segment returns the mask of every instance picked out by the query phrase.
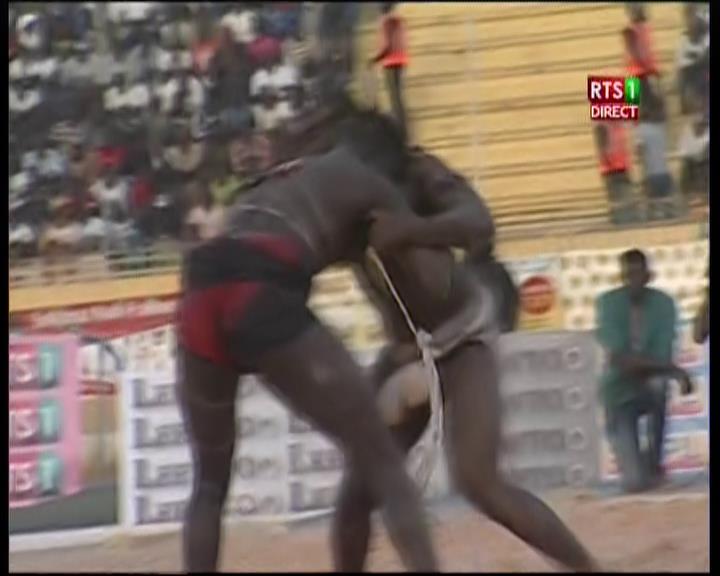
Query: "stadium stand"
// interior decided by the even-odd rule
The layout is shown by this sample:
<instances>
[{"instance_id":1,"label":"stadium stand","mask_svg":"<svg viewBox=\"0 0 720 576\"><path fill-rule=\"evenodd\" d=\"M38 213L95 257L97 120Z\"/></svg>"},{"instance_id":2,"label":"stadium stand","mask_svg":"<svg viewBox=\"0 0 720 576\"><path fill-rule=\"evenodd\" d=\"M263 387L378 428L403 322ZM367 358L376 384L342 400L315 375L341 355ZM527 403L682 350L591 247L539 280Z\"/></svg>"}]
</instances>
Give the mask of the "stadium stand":
<instances>
[{"instance_id":1,"label":"stadium stand","mask_svg":"<svg viewBox=\"0 0 720 576\"><path fill-rule=\"evenodd\" d=\"M598 173L586 94L587 74L623 74L623 48L620 31L628 20L622 4L594 4L580 5L491 3L476 12L464 4L421 5L409 3L398 6L407 23L410 58L406 91L412 132L420 144L436 152L463 173L473 176L491 205L502 231L506 235L533 225L586 227L607 225L607 199ZM655 4L650 8L654 42L661 66L669 78L673 76L673 60L682 29L682 19L677 5ZM673 86L667 83L672 111L680 107ZM367 43L372 43L373 29L363 29ZM671 138L678 128L670 126Z\"/></svg>"},{"instance_id":2,"label":"stadium stand","mask_svg":"<svg viewBox=\"0 0 720 576\"><path fill-rule=\"evenodd\" d=\"M206 184L218 203L229 203L250 179L251 171L269 162L258 143L316 99L320 80L313 62L328 41L308 34L318 20L318 4L251 3L240 9L231 4L176 4L171 10L154 3L135 3L130 11L113 2L107 11L93 9L97 4L53 5L20 2L10 9L10 227L11 285L30 285L65 278L66 265L53 263L63 252L48 255L46 247L69 243L74 258L84 254L71 268L71 282L112 277L144 276L173 268L199 183ZM537 232L566 232L609 227L607 198L599 175L586 96L587 74L623 74L623 45L620 32L628 21L622 4L505 4L400 4L397 9L407 22L410 62L405 88L412 136L472 179L487 198L498 220L501 240ZM655 4L649 9L655 45L671 110L668 136L674 152L681 129L674 65L684 21L677 5ZM360 64L376 49L376 23L371 6L364 10L355 57ZM120 259L91 253L98 248L119 248ZM120 185L106 179L112 170L119 170ZM141 139L149 154L127 145ZM386 94L380 89L380 105L389 110ZM679 173L679 159L671 157L671 168ZM46 259L27 260L38 253ZM270 131L258 137L258 128Z\"/></svg>"}]
</instances>

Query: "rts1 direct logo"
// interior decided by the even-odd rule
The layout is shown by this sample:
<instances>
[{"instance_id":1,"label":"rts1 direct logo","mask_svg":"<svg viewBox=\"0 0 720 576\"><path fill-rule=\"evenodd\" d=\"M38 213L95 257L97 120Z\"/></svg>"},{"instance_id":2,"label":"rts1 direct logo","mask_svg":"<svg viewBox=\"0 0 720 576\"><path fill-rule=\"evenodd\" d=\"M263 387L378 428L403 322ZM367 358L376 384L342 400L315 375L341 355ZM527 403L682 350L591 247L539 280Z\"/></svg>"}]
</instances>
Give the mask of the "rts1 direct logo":
<instances>
[{"instance_id":1,"label":"rts1 direct logo","mask_svg":"<svg viewBox=\"0 0 720 576\"><path fill-rule=\"evenodd\" d=\"M600 121L626 121L630 120L637 121L639 117L640 89L640 82L638 77L618 77L588 76L588 98L591 110L591 120Z\"/></svg>"}]
</instances>

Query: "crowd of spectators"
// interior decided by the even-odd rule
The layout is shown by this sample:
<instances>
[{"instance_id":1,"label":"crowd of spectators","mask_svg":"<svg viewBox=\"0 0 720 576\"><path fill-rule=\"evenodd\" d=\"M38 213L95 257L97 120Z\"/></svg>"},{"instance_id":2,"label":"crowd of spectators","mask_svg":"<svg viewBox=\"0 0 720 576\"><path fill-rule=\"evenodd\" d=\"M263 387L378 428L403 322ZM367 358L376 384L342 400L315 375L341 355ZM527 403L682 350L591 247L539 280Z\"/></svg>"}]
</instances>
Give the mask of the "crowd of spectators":
<instances>
[{"instance_id":1,"label":"crowd of spectators","mask_svg":"<svg viewBox=\"0 0 720 576\"><path fill-rule=\"evenodd\" d=\"M11 258L81 253L96 250L129 252L152 244L161 239L208 238L217 232L220 213L254 176L272 164L272 143L287 120L299 116L319 98L323 57L312 29L320 20L321 5L310 3L166 3L146 2L74 3L11 4L9 8L9 238Z\"/></svg>"},{"instance_id":2,"label":"crowd of spectators","mask_svg":"<svg viewBox=\"0 0 720 576\"><path fill-rule=\"evenodd\" d=\"M689 3L682 6L685 26L678 51L676 70L682 128L677 147L680 164L679 174L673 176L670 164L671 149L668 140L667 120L670 114L666 93L668 88L655 55L651 22L642 3L628 3L627 8L629 22L622 32L625 49L626 75L640 79L640 105L639 122L632 127L640 168L639 180L641 193L637 196L630 176L632 149L627 145L626 126L604 122L595 127L601 173L607 188L611 221L616 224L629 224L643 219L656 220L671 219L684 214L689 207L707 205L709 185L709 33L707 5Z\"/></svg>"}]
</instances>

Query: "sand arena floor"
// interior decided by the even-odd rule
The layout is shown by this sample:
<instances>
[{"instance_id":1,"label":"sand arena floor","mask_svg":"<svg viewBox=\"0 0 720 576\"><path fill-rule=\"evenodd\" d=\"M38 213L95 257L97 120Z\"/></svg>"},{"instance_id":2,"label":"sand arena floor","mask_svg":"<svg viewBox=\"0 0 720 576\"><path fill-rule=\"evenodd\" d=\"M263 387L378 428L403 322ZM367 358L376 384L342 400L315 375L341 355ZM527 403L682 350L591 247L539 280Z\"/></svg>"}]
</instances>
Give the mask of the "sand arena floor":
<instances>
[{"instance_id":1,"label":"sand arena floor","mask_svg":"<svg viewBox=\"0 0 720 576\"><path fill-rule=\"evenodd\" d=\"M545 498L597 557L607 571L709 571L709 515L707 492L689 497L652 496L636 498L601 499L593 496L556 494ZM444 571L557 571L553 566L504 530L459 504L449 504L433 510L433 535ZM254 571L327 571L331 569L327 521L289 528L262 526L233 526L228 530L224 545L222 569L231 572ZM110 572L115 571L175 572L180 569L179 534L157 536L116 538L100 545L11 554L9 564L10 571ZM371 548L370 571L402 571L402 565L379 526Z\"/></svg>"}]
</instances>

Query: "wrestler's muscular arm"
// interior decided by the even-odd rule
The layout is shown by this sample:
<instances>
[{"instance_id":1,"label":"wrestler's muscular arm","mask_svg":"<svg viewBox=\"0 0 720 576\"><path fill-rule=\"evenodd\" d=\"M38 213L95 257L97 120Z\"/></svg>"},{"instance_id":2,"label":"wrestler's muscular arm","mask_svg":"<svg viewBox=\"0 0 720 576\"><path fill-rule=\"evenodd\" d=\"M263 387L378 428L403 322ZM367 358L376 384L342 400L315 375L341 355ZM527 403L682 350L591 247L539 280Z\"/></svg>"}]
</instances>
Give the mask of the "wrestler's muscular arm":
<instances>
[{"instance_id":1,"label":"wrestler's muscular arm","mask_svg":"<svg viewBox=\"0 0 720 576\"><path fill-rule=\"evenodd\" d=\"M468 182L446 166L437 158L424 153L416 153L412 159L407 191L416 215L379 215L374 241L385 251L410 245L426 247L456 247L475 252L487 250L494 240L495 228L490 210Z\"/></svg>"}]
</instances>

